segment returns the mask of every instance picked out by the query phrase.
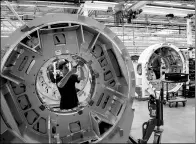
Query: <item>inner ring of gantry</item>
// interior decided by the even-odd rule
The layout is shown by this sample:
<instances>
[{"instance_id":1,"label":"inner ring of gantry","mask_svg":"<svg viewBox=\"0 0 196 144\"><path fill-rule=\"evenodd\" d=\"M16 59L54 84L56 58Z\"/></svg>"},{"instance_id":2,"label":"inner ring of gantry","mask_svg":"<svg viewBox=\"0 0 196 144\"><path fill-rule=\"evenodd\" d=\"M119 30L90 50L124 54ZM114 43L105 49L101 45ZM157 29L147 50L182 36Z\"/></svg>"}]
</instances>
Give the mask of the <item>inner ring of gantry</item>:
<instances>
[{"instance_id":1,"label":"inner ring of gantry","mask_svg":"<svg viewBox=\"0 0 196 144\"><path fill-rule=\"evenodd\" d=\"M87 65L86 61L82 58L76 55L72 54L63 54L65 55L56 56L51 58L43 64L38 73L36 80L36 89L38 93L38 96L40 100L49 110L57 112L61 109L59 109L61 97L64 96L68 97L69 95L65 93L65 95L61 95L59 92L57 85L58 81L62 79L73 67L77 65L79 66L78 63L81 63L81 69L84 74L84 79L80 81L81 82L75 84L77 95L79 102L78 107L81 107L86 105L88 101L87 100L88 96L90 100L90 98L92 94L92 88L94 87L92 81L92 74L90 69L91 69L89 65ZM77 67L77 71L74 74L80 77L81 73ZM77 107L73 107L73 109L70 109L66 111L71 111Z\"/></svg>"},{"instance_id":2,"label":"inner ring of gantry","mask_svg":"<svg viewBox=\"0 0 196 144\"><path fill-rule=\"evenodd\" d=\"M178 52L174 49L170 47L161 47L154 51L154 53L150 56L149 61L147 67L147 71L146 76L147 74L147 79L153 86L156 90L160 91L161 85L161 83L160 83L165 77L165 73L181 73L183 70L183 63L181 58ZM178 84L174 83L169 83L168 86L168 90L172 90Z\"/></svg>"}]
</instances>

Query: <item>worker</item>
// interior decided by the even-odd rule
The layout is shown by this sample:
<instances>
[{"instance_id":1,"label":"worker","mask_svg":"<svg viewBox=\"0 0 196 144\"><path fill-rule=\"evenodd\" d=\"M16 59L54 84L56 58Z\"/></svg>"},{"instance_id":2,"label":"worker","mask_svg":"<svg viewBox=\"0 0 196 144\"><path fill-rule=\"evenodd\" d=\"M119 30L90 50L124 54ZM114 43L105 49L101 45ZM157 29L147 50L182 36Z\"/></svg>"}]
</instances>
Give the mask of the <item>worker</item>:
<instances>
[{"instance_id":1,"label":"worker","mask_svg":"<svg viewBox=\"0 0 196 144\"><path fill-rule=\"evenodd\" d=\"M153 72L155 73L156 79L159 79L160 77L160 71L161 63L161 59L158 55L153 61L152 66Z\"/></svg>"},{"instance_id":2,"label":"worker","mask_svg":"<svg viewBox=\"0 0 196 144\"><path fill-rule=\"evenodd\" d=\"M60 103L60 109L62 110L67 109L65 110L72 109L78 106L79 101L77 95L77 90L75 86L76 81L78 83L85 78L82 70L82 67L80 66L75 67L71 66L71 63L66 60L64 61L56 61L56 68L55 70L55 66L52 66L53 68L53 73L50 72L51 81L55 83L56 84L58 89L61 96ZM80 77L77 77L79 76L75 74L77 71L78 68L80 72ZM56 75L54 72L54 71L56 71Z\"/></svg>"},{"instance_id":3,"label":"worker","mask_svg":"<svg viewBox=\"0 0 196 144\"><path fill-rule=\"evenodd\" d=\"M162 51L157 51L155 52L156 56L153 60L151 66L154 73L155 73L156 79L159 79L160 78L160 74L161 62L161 54L160 56L161 52Z\"/></svg>"}]
</instances>

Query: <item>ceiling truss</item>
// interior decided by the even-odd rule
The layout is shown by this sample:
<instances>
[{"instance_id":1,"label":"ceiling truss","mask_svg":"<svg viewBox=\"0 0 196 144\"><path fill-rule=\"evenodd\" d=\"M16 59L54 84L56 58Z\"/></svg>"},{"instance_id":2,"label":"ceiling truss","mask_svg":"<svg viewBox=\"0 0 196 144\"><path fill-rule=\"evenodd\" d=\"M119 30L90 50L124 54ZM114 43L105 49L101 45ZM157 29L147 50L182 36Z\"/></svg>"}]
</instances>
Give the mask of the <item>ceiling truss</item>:
<instances>
[{"instance_id":1,"label":"ceiling truss","mask_svg":"<svg viewBox=\"0 0 196 144\"><path fill-rule=\"evenodd\" d=\"M134 1L122 2L124 5L126 10L131 10L142 9L142 13L138 15L136 19L133 19L130 25L124 18L124 32L122 32L122 25L116 25L114 18L114 8L120 3L114 2L92 1L86 1L83 3L64 2L52 1L30 1L18 0L14 2L1 1L1 37L6 37L10 35L15 29L25 24L31 20L37 17L41 17L45 15L59 13L68 13L84 15L91 17L103 23L107 26L111 28L120 38L124 39L125 36L129 37L126 41L137 41L137 38L133 39L133 31L135 37L140 37L140 40L148 40L149 36L153 37L157 37L157 40L161 38L163 41L168 39L172 39L177 42L177 38L186 38L186 26L188 16L192 16L191 19L195 20L195 10L194 1L179 1L174 2L168 1ZM168 29L174 32L163 35L156 32L165 30ZM193 32L194 34L195 24L193 21ZM168 14L173 14L173 17L167 17ZM186 44L186 41L180 41ZM196 36L193 34L193 38Z\"/></svg>"}]
</instances>

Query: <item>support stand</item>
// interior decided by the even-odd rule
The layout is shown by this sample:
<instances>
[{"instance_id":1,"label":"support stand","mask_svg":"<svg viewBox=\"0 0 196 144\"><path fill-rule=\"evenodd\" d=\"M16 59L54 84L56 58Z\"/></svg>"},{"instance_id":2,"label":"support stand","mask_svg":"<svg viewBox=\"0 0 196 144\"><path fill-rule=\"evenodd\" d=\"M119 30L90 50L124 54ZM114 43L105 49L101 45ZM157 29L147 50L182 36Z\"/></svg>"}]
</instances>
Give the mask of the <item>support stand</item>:
<instances>
[{"instance_id":1,"label":"support stand","mask_svg":"<svg viewBox=\"0 0 196 144\"><path fill-rule=\"evenodd\" d=\"M161 142L161 138L163 130L164 129L160 129L158 126L154 131L154 137L153 144L160 144Z\"/></svg>"},{"instance_id":2,"label":"support stand","mask_svg":"<svg viewBox=\"0 0 196 144\"><path fill-rule=\"evenodd\" d=\"M171 109L172 105L172 104L176 104L176 107L178 107L178 103L180 102L184 105L182 106L185 106L187 101L186 96L186 82L188 81L171 81L163 80L162 83L162 87L164 92L164 83L166 83L166 100L164 100L164 104L169 103L169 106ZM168 86L169 83L183 83L182 88L182 94L181 96L177 95L178 96L173 96L171 97L169 93ZM176 93L172 94L175 95L175 94Z\"/></svg>"},{"instance_id":3,"label":"support stand","mask_svg":"<svg viewBox=\"0 0 196 144\"><path fill-rule=\"evenodd\" d=\"M161 138L163 130L159 127L163 125L163 109L164 97L163 88L161 88L160 96L157 100L156 95L156 91L155 93L155 97L152 95L150 95L150 98L148 102L148 107L150 114L151 119L146 122L143 123L142 128L142 139L136 140L132 137L130 135L128 143L137 144L147 144L148 141L152 133L154 132L154 139L153 143L156 144L160 144L161 142Z\"/></svg>"}]
</instances>

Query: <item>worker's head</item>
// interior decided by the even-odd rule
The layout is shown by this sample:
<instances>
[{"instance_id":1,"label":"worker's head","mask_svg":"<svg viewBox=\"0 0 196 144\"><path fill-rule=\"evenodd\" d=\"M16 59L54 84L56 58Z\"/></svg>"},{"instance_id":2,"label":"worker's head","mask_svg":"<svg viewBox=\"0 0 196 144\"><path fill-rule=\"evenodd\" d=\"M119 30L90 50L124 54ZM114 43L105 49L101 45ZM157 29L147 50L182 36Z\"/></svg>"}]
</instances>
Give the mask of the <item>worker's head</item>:
<instances>
[{"instance_id":1,"label":"worker's head","mask_svg":"<svg viewBox=\"0 0 196 144\"><path fill-rule=\"evenodd\" d=\"M64 59L60 61L58 61L57 65L58 69L62 72L63 76L67 74L71 69L71 63L68 61Z\"/></svg>"},{"instance_id":2,"label":"worker's head","mask_svg":"<svg viewBox=\"0 0 196 144\"><path fill-rule=\"evenodd\" d=\"M164 47L157 49L154 53L158 55L163 57L167 55L168 51L165 47Z\"/></svg>"},{"instance_id":3,"label":"worker's head","mask_svg":"<svg viewBox=\"0 0 196 144\"><path fill-rule=\"evenodd\" d=\"M70 70L71 68L70 64L71 65L69 61L65 59L54 59L56 60L52 60L54 61L49 65L47 69L48 71L54 73L55 71L57 76L58 75L60 74L62 76L66 75Z\"/></svg>"},{"instance_id":4,"label":"worker's head","mask_svg":"<svg viewBox=\"0 0 196 144\"><path fill-rule=\"evenodd\" d=\"M156 55L160 55L161 51L162 50L158 49L154 52Z\"/></svg>"},{"instance_id":5,"label":"worker's head","mask_svg":"<svg viewBox=\"0 0 196 144\"><path fill-rule=\"evenodd\" d=\"M51 63L47 68L47 69L49 72L53 72L54 67L53 66Z\"/></svg>"}]
</instances>

